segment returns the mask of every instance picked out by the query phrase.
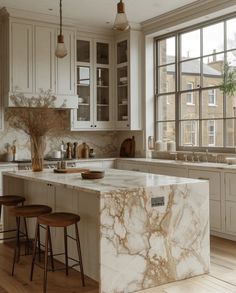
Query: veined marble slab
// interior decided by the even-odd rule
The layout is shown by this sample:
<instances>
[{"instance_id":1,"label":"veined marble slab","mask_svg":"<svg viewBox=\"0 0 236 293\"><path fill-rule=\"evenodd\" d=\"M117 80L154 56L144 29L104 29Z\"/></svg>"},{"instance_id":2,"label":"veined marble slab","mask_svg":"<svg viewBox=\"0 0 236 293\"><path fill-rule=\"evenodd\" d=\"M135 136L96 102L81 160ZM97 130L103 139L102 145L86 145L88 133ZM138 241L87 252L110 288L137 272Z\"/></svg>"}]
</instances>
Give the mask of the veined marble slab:
<instances>
[{"instance_id":1,"label":"veined marble slab","mask_svg":"<svg viewBox=\"0 0 236 293\"><path fill-rule=\"evenodd\" d=\"M95 180L82 180L80 174L57 174L50 170L39 172L26 171L4 172L5 175L26 180L49 183L79 191L77 196L86 197L89 192L99 196L96 207L87 207L93 212L100 215L95 229L99 229L100 238L99 243L93 243L93 248L100 252L100 293L130 293L198 275L209 273L210 257L209 228L209 185L208 181L185 178L181 178L130 171L107 169L103 179ZM153 206L154 200L158 198L163 200L163 206Z\"/></svg>"},{"instance_id":2,"label":"veined marble slab","mask_svg":"<svg viewBox=\"0 0 236 293\"><path fill-rule=\"evenodd\" d=\"M62 174L54 173L52 169L51 169L40 172L33 172L29 170L24 170L7 172L3 172L3 174L22 179L55 184L53 185L61 185L65 187L83 191L94 192L100 194L119 190L120 189L131 189L139 187L143 188L167 185L180 184L195 183L200 181L196 179L185 178L181 178L169 176L157 175L145 173L123 170L109 169L105 171L105 176L103 179L93 180L88 180L82 179L80 173L68 174Z\"/></svg>"},{"instance_id":3,"label":"veined marble slab","mask_svg":"<svg viewBox=\"0 0 236 293\"><path fill-rule=\"evenodd\" d=\"M101 293L123 293L134 292L178 280L184 279L209 272L210 260L209 231L209 209L208 184L204 182L156 187L138 188L128 191L121 191L103 195L101 201ZM151 198L163 195L165 202L165 206L152 207Z\"/></svg>"}]
</instances>

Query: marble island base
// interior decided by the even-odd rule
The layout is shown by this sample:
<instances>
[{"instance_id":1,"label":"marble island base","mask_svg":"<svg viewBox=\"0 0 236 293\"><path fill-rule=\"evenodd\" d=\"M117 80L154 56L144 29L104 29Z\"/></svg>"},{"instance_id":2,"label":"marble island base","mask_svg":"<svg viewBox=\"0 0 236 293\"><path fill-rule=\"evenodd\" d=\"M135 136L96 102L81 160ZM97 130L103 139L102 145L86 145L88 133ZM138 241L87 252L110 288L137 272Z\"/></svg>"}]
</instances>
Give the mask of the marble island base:
<instances>
[{"instance_id":1,"label":"marble island base","mask_svg":"<svg viewBox=\"0 0 236 293\"><path fill-rule=\"evenodd\" d=\"M107 170L105 178L91 183L85 182L76 175L56 175L45 170L41 175L36 175L30 171L7 172L4 176L4 190L5 194L15 193L23 195L27 198L27 203L42 203L50 205L54 211L67 211L81 214L81 221L79 226L85 274L93 279L99 281L101 293L126 293L138 291L174 281L184 279L209 272L210 255L209 236L209 197L208 182L204 181L117 170ZM63 251L63 239L62 232L57 229L53 232L53 246L55 253ZM12 226L12 221L5 210L4 219L4 225L8 227ZM30 234L34 235L34 222L29 223ZM70 245L70 254L75 257L75 246Z\"/></svg>"}]
</instances>

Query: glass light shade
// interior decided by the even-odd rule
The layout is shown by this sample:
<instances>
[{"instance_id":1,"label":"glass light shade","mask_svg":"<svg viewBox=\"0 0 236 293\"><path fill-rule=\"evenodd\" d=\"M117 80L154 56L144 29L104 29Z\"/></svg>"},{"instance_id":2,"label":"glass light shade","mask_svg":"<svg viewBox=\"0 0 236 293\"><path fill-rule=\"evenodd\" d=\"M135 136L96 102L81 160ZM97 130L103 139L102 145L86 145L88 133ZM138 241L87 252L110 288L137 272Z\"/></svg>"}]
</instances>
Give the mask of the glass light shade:
<instances>
[{"instance_id":1,"label":"glass light shade","mask_svg":"<svg viewBox=\"0 0 236 293\"><path fill-rule=\"evenodd\" d=\"M67 55L67 51L66 47L64 43L64 39L62 35L58 35L58 39L57 46L55 52L56 57L61 58L65 57Z\"/></svg>"},{"instance_id":2,"label":"glass light shade","mask_svg":"<svg viewBox=\"0 0 236 293\"><path fill-rule=\"evenodd\" d=\"M117 13L114 24L113 28L114 30L118 30L123 31L128 29L129 27L129 25L127 17L125 13Z\"/></svg>"}]
</instances>

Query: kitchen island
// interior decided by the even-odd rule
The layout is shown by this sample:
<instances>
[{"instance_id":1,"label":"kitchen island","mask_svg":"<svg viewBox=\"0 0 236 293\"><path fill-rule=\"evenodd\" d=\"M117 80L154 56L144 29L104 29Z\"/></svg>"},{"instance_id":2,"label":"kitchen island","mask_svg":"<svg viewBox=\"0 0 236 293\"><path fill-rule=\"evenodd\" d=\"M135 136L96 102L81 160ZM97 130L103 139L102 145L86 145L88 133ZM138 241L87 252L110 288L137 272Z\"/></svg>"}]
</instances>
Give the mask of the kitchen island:
<instances>
[{"instance_id":1,"label":"kitchen island","mask_svg":"<svg viewBox=\"0 0 236 293\"><path fill-rule=\"evenodd\" d=\"M13 193L23 195L27 198L27 203L41 203L50 205L54 211L66 211L80 214L81 220L79 226L85 274L99 282L101 293L123 293L134 292L209 272L210 255L209 232L209 187L207 181L158 175L130 171L107 169L103 179L93 180L82 180L80 174L57 174L50 170L39 172L23 171L5 172L3 179L4 195ZM63 249L63 235L59 228L53 231L53 247L55 254ZM14 223L5 210L4 217L4 226L9 227ZM70 255L75 258L76 250L73 242L70 246ZM30 235L34 235L34 224L32 220L29 224Z\"/></svg>"}]
</instances>

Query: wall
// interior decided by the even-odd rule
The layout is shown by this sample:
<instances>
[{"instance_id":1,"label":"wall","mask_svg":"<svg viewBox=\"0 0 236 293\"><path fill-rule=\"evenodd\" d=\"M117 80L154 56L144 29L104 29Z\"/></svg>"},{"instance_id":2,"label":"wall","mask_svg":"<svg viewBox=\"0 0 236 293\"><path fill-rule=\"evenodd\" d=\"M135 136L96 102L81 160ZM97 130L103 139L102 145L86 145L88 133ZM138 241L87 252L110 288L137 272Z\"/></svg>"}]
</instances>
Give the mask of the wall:
<instances>
[{"instance_id":1,"label":"wall","mask_svg":"<svg viewBox=\"0 0 236 293\"><path fill-rule=\"evenodd\" d=\"M120 146L119 141L117 137L117 133L113 132L72 132L68 130L62 131L49 136L46 139L46 148L45 155L50 155L51 150L60 150L60 146L62 139L65 143L68 142L76 142L80 143L85 142L92 148L93 148L96 154L96 157L116 157ZM7 150L7 144L12 145L14 140L16 140L16 145L17 149L18 159L30 159L30 142L28 136L22 131L16 130L12 128L5 122L5 130L2 132L0 132L0 159L3 160L5 159L4 153L5 154Z\"/></svg>"},{"instance_id":2,"label":"wall","mask_svg":"<svg viewBox=\"0 0 236 293\"><path fill-rule=\"evenodd\" d=\"M136 156L138 157L143 156L143 131L135 131L131 132L127 131L117 132L113 131L81 132L74 132L67 130L63 131L57 132L47 137L46 138L46 148L45 155L49 157L52 150L60 150L60 145L63 139L64 143L71 142L78 142L78 144L85 142L90 146L88 147L93 148L96 154L96 157L115 157L119 156L120 145L124 139L131 138L134 134L136 145ZM0 132L0 160L6 160L7 144L12 145L14 140L16 140L17 155L19 160L26 159L30 159L30 141L28 136L22 131L14 129L9 126L7 122L5 122L4 132Z\"/></svg>"}]
</instances>

